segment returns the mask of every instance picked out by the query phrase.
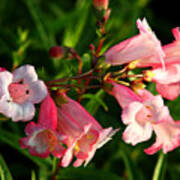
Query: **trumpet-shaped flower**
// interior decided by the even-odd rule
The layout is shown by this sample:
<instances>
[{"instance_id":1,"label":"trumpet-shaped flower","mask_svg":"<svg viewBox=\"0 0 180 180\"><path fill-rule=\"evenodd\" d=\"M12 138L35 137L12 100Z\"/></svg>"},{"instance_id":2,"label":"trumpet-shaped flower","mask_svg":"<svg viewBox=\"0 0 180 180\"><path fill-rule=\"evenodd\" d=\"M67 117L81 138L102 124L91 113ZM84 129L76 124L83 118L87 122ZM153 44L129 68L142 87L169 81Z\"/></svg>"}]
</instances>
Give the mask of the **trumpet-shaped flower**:
<instances>
[{"instance_id":1,"label":"trumpet-shaped flower","mask_svg":"<svg viewBox=\"0 0 180 180\"><path fill-rule=\"evenodd\" d=\"M173 121L171 117L167 117L166 119L159 123L155 124L153 124L153 128L155 132L156 136L156 142L150 147L144 150L146 154L153 154L157 152L158 150L162 149L163 153L166 153L173 150L174 149L180 146L180 121Z\"/></svg>"},{"instance_id":2,"label":"trumpet-shaped flower","mask_svg":"<svg viewBox=\"0 0 180 180\"><path fill-rule=\"evenodd\" d=\"M147 58L147 59L152 56L157 58L160 63L164 66L164 53L161 47L161 43L160 42L150 28L145 18L142 22L139 18L137 21L137 26L140 32L141 33L137 35L118 44L109 49L105 54L106 60L106 62L112 65L120 65L128 63L135 60Z\"/></svg>"},{"instance_id":3,"label":"trumpet-shaped flower","mask_svg":"<svg viewBox=\"0 0 180 180\"><path fill-rule=\"evenodd\" d=\"M31 155L39 156L40 157L45 158L51 153L55 156L59 158L64 155L65 149L60 143L64 141L66 137L63 135L57 134L56 130L57 126L57 109L55 104L49 95L48 95L42 103L40 109L40 113L37 125L33 122L31 122L27 125L25 130L27 137L23 138L20 140L20 144L22 148L28 148Z\"/></svg>"},{"instance_id":4,"label":"trumpet-shaped flower","mask_svg":"<svg viewBox=\"0 0 180 180\"><path fill-rule=\"evenodd\" d=\"M157 123L169 116L169 112L166 106L164 106L162 98L159 96L154 96L154 97L145 101L141 102L136 102L138 101L133 102L123 109L122 118L123 123L127 125L128 125L123 134L123 138L125 142L130 143L133 145L138 144L136 143L142 142L147 140L151 137L153 129L153 123Z\"/></svg>"},{"instance_id":5,"label":"trumpet-shaped flower","mask_svg":"<svg viewBox=\"0 0 180 180\"><path fill-rule=\"evenodd\" d=\"M165 153L174 149L180 145L180 122L175 122L170 116L168 108L164 105L163 100L160 95L154 96L146 90L139 90L137 95L131 90L124 86L116 84L116 83L109 81L113 86L112 91L111 89L110 94L116 98L120 105L123 109L122 114L122 119L123 123L127 126L123 134L123 138L125 142L130 143L134 145L141 142L146 141L152 136L152 132L154 131L156 135L156 142L149 148L144 151L147 153L152 154L161 149Z\"/></svg>"},{"instance_id":6,"label":"trumpet-shaped flower","mask_svg":"<svg viewBox=\"0 0 180 180\"><path fill-rule=\"evenodd\" d=\"M99 148L112 138L110 137L112 136L118 131L111 128L103 129L97 121L78 103L65 95L64 95L67 99L67 103L58 108L58 126L57 131L60 133L64 134L69 138L66 140L67 150L65 154L62 159L62 166L65 167L69 165L72 160L74 154L75 158L76 156L76 161L74 162L74 166L76 167L80 166L84 161L86 166L88 163L93 157L97 149Z\"/></svg>"},{"instance_id":7,"label":"trumpet-shaped flower","mask_svg":"<svg viewBox=\"0 0 180 180\"><path fill-rule=\"evenodd\" d=\"M35 111L34 105L33 104L39 103L46 97L47 93L47 89L43 81L39 80L35 71L34 67L29 65L25 65L17 69L11 74L10 72L6 71L1 71L0 74L0 113L1 113L8 117L12 118L13 121L20 121L18 120L26 121L30 120L34 117Z\"/></svg>"},{"instance_id":8,"label":"trumpet-shaped flower","mask_svg":"<svg viewBox=\"0 0 180 180\"><path fill-rule=\"evenodd\" d=\"M152 66L153 70L151 72L152 77L150 79L154 82L156 83L156 88L159 93L165 98L170 99L168 100L173 100L179 96L180 92L180 44L180 35L179 28L174 28L172 31L175 38L175 41L163 47L163 52L164 50L166 57L165 55L164 62L165 60L166 69L164 70L160 67L161 65L157 58L158 57L152 56L151 58L139 60L136 65L139 67L143 67Z\"/></svg>"},{"instance_id":9,"label":"trumpet-shaped flower","mask_svg":"<svg viewBox=\"0 0 180 180\"><path fill-rule=\"evenodd\" d=\"M152 81L156 83L156 88L159 93L160 94L165 98L170 99L168 100L173 100L179 96L180 92L180 64L172 64L167 66L165 71L160 68L155 68L157 69L152 70L152 72L154 75L152 79Z\"/></svg>"},{"instance_id":10,"label":"trumpet-shaped flower","mask_svg":"<svg viewBox=\"0 0 180 180\"><path fill-rule=\"evenodd\" d=\"M179 64L180 62L180 34L179 27L175 27L177 28L172 29L172 32L175 39L173 42L162 47L164 54L165 52L164 62L166 66L168 65L175 64ZM157 56L152 55L151 57L143 58L138 60L136 64L138 68L139 67L148 67L150 66L154 68L158 68L162 65L157 57Z\"/></svg>"}]
</instances>

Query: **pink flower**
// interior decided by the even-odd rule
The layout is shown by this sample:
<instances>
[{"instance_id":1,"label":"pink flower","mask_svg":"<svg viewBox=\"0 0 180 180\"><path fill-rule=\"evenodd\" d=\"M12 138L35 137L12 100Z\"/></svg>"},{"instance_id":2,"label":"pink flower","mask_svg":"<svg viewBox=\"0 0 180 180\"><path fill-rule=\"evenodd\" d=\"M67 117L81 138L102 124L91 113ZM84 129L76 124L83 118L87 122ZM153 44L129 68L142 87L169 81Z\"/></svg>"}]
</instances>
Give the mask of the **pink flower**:
<instances>
[{"instance_id":1,"label":"pink flower","mask_svg":"<svg viewBox=\"0 0 180 180\"><path fill-rule=\"evenodd\" d=\"M175 38L175 41L163 47L166 57L164 58L166 67L166 70L161 69L160 64L157 58L154 56L148 59L144 59L140 60L137 64L138 67L144 67L151 66L154 68L151 72L152 77L152 81L156 83L156 87L158 92L165 98L170 99L168 100L173 100L179 96L180 92L180 44L180 35L179 28L174 28L172 31Z\"/></svg>"},{"instance_id":2,"label":"pink flower","mask_svg":"<svg viewBox=\"0 0 180 180\"><path fill-rule=\"evenodd\" d=\"M180 121L173 121L171 117L168 117L163 121L159 123L155 124L153 124L153 128L155 132L156 136L156 142L150 147L144 150L146 154L153 154L157 152L158 150L162 149L164 154L165 153L169 152L180 146Z\"/></svg>"},{"instance_id":3,"label":"pink flower","mask_svg":"<svg viewBox=\"0 0 180 180\"><path fill-rule=\"evenodd\" d=\"M6 69L1 67L0 68L0 72L6 71Z\"/></svg>"},{"instance_id":4,"label":"pink flower","mask_svg":"<svg viewBox=\"0 0 180 180\"><path fill-rule=\"evenodd\" d=\"M65 148L61 145L59 144L61 143L65 140L65 136L59 134L58 135L56 131L57 125L57 109L55 104L50 96L48 95L42 103L40 109L40 113L37 125L33 122L31 122L27 125L25 130L27 137L23 138L20 140L20 144L22 148L28 148L31 155L38 156L44 158L45 158L51 153L55 156L59 158L62 157L65 151Z\"/></svg>"},{"instance_id":5,"label":"pink flower","mask_svg":"<svg viewBox=\"0 0 180 180\"><path fill-rule=\"evenodd\" d=\"M165 57L163 50L162 50L160 41L157 39L155 35L151 30L145 18L141 22L139 18L137 21L137 26L141 33L137 35L118 44L109 49L105 54L106 60L106 62L112 65L120 65L128 63L135 60L142 59L146 58L147 59L152 56L155 57L164 67L164 55Z\"/></svg>"},{"instance_id":6,"label":"pink flower","mask_svg":"<svg viewBox=\"0 0 180 180\"><path fill-rule=\"evenodd\" d=\"M64 134L69 138L66 140L67 150L65 154L62 159L62 166L65 167L69 165L72 160L74 154L75 158L76 156L76 161L74 162L74 166L76 167L80 166L84 161L86 166L88 163L93 157L97 149L104 145L106 142L110 140L113 135L118 131L116 130L112 130L112 128L103 129L97 121L78 103L75 101L71 99L64 94L64 95L67 99L67 103L58 108L58 127L57 131L62 134Z\"/></svg>"},{"instance_id":7,"label":"pink flower","mask_svg":"<svg viewBox=\"0 0 180 180\"><path fill-rule=\"evenodd\" d=\"M141 142L146 141L152 136L152 132L154 131L156 135L156 142L149 148L145 149L146 154L153 154L159 150L162 149L164 153L166 153L180 146L180 121L175 122L170 116L168 108L164 105L163 100L160 95L156 96L152 95L151 93L146 90L139 90L137 95L128 88L110 81L114 86L110 94L116 98L120 105L123 109L122 114L122 119L123 123L127 125L127 126L123 134L123 138L126 143L130 143L134 145Z\"/></svg>"},{"instance_id":8,"label":"pink flower","mask_svg":"<svg viewBox=\"0 0 180 180\"><path fill-rule=\"evenodd\" d=\"M177 64L179 64L180 62L180 36L179 27L175 27L177 28L172 29L172 32L175 39L173 42L164 46L163 45L163 50L165 54L164 61L166 65ZM154 68L157 68L161 66L159 59L158 60L157 56L152 55L151 57L143 58L144 59L139 59L136 65L138 66L136 67L148 67L150 66Z\"/></svg>"},{"instance_id":9,"label":"pink flower","mask_svg":"<svg viewBox=\"0 0 180 180\"><path fill-rule=\"evenodd\" d=\"M93 4L95 8L99 10L104 10L102 9L106 10L108 8L109 0L93 0Z\"/></svg>"},{"instance_id":10,"label":"pink flower","mask_svg":"<svg viewBox=\"0 0 180 180\"><path fill-rule=\"evenodd\" d=\"M156 83L156 88L159 93L160 94L165 98L170 99L168 100L173 100L179 96L180 92L180 64L172 64L167 66L165 71L160 68L155 68L152 72L154 76L153 75L152 81Z\"/></svg>"},{"instance_id":11,"label":"pink flower","mask_svg":"<svg viewBox=\"0 0 180 180\"><path fill-rule=\"evenodd\" d=\"M30 120L34 117L35 111L35 109L33 104L39 103L46 97L47 93L47 89L43 81L39 80L35 71L34 67L29 65L25 65L17 69L11 74L10 72L6 71L1 71L0 74L0 113L1 113L8 117L12 118L13 121L21 121L19 120L26 121Z\"/></svg>"}]
</instances>

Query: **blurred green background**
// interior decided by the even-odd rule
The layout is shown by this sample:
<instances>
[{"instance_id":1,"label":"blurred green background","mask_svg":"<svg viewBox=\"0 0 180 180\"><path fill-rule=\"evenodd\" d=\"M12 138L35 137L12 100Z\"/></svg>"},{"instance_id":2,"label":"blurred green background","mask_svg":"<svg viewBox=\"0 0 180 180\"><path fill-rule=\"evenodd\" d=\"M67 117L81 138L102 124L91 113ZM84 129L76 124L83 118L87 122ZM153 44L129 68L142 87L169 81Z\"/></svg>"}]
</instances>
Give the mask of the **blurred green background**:
<instances>
[{"instance_id":1,"label":"blurred green background","mask_svg":"<svg viewBox=\"0 0 180 180\"><path fill-rule=\"evenodd\" d=\"M49 80L59 77L75 75L77 72L77 62L70 62L65 60L57 61L50 59L48 52L49 48L55 45L71 46L76 49L83 59L83 71L89 69L90 59L88 45L91 43L97 44L96 23L95 11L90 0L0 0L0 67L5 67L10 71L14 64L30 64L35 65L40 77L44 80ZM67 179L72 180L127 180L145 180L152 179L154 171L159 155L158 153L152 156L145 155L143 149L149 146L154 140L134 146L124 144L121 139L121 135L124 127L120 121L121 110L117 102L111 97L105 94L101 91L90 91L87 93L96 94L95 98L91 98L83 102L88 111L93 114L100 123L105 127L113 126L115 128L121 128L120 132L114 136L113 140L97 151L96 155L87 167L73 168L72 166L60 170L58 179L63 180ZM104 51L111 46L125 39L134 35L138 32L135 23L137 18L141 18L146 17L150 25L163 44L169 43L173 40L171 29L179 25L178 5L176 1L138 0L110 0L110 7L112 11L109 22L107 24L108 37L105 43ZM4 120L0 115L0 155L0 178L3 180L11 180L11 174L15 180L33 180L37 179L44 180L49 179L48 174L52 169L52 163L56 160L51 157L44 160L39 158L30 156L27 150L21 150L18 142L20 137L24 137L24 123L15 123ZM177 149L165 156L160 155L160 161L163 161L161 174L159 179L166 179L179 180L180 176L180 150ZM176 120L180 119L180 107L179 98L172 102L165 102L170 107L171 113ZM102 98L109 110L105 111L101 103L98 105L96 98ZM150 84L149 88L154 91L154 86Z\"/></svg>"}]
</instances>

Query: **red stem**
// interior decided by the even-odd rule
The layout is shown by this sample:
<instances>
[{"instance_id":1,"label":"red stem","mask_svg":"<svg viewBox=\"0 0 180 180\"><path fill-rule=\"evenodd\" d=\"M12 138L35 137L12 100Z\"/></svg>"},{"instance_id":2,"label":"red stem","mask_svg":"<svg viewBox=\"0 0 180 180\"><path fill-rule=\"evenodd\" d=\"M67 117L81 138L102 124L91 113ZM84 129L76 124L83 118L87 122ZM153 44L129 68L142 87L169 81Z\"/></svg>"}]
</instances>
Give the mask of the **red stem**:
<instances>
[{"instance_id":1,"label":"red stem","mask_svg":"<svg viewBox=\"0 0 180 180\"><path fill-rule=\"evenodd\" d=\"M47 86L49 84L61 82L69 81L73 80L77 80L82 79L80 80L89 78L93 79L97 79L97 77L95 76L89 76L92 74L92 70L89 71L83 74L77 76L67 77L62 78L50 81L46 82Z\"/></svg>"},{"instance_id":2,"label":"red stem","mask_svg":"<svg viewBox=\"0 0 180 180\"><path fill-rule=\"evenodd\" d=\"M98 57L103 45L105 40L103 39L101 39L99 43L98 48L97 48L95 56Z\"/></svg>"}]
</instances>

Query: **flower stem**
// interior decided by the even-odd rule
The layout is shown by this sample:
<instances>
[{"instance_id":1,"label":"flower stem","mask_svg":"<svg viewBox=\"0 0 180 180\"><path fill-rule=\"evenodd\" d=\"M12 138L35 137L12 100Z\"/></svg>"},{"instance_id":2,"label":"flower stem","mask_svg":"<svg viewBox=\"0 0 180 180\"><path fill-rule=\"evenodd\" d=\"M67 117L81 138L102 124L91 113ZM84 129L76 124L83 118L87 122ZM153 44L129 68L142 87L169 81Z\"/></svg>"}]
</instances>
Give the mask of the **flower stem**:
<instances>
[{"instance_id":1,"label":"flower stem","mask_svg":"<svg viewBox=\"0 0 180 180\"><path fill-rule=\"evenodd\" d=\"M165 170L165 161L166 157L164 153L163 155L162 151L159 155L159 157L155 167L152 180L158 180L162 179L163 174Z\"/></svg>"},{"instance_id":2,"label":"flower stem","mask_svg":"<svg viewBox=\"0 0 180 180\"><path fill-rule=\"evenodd\" d=\"M56 176L61 166L61 159L59 159L59 162L58 162L55 170L52 176L51 180L56 180Z\"/></svg>"},{"instance_id":3,"label":"flower stem","mask_svg":"<svg viewBox=\"0 0 180 180\"><path fill-rule=\"evenodd\" d=\"M98 78L96 76L92 76L91 73L94 71L92 70L89 71L83 74L77 76L67 77L62 78L50 81L46 82L47 86L49 84L61 82L69 81L73 80L77 80L82 79L80 80L89 78L96 79Z\"/></svg>"}]
</instances>

